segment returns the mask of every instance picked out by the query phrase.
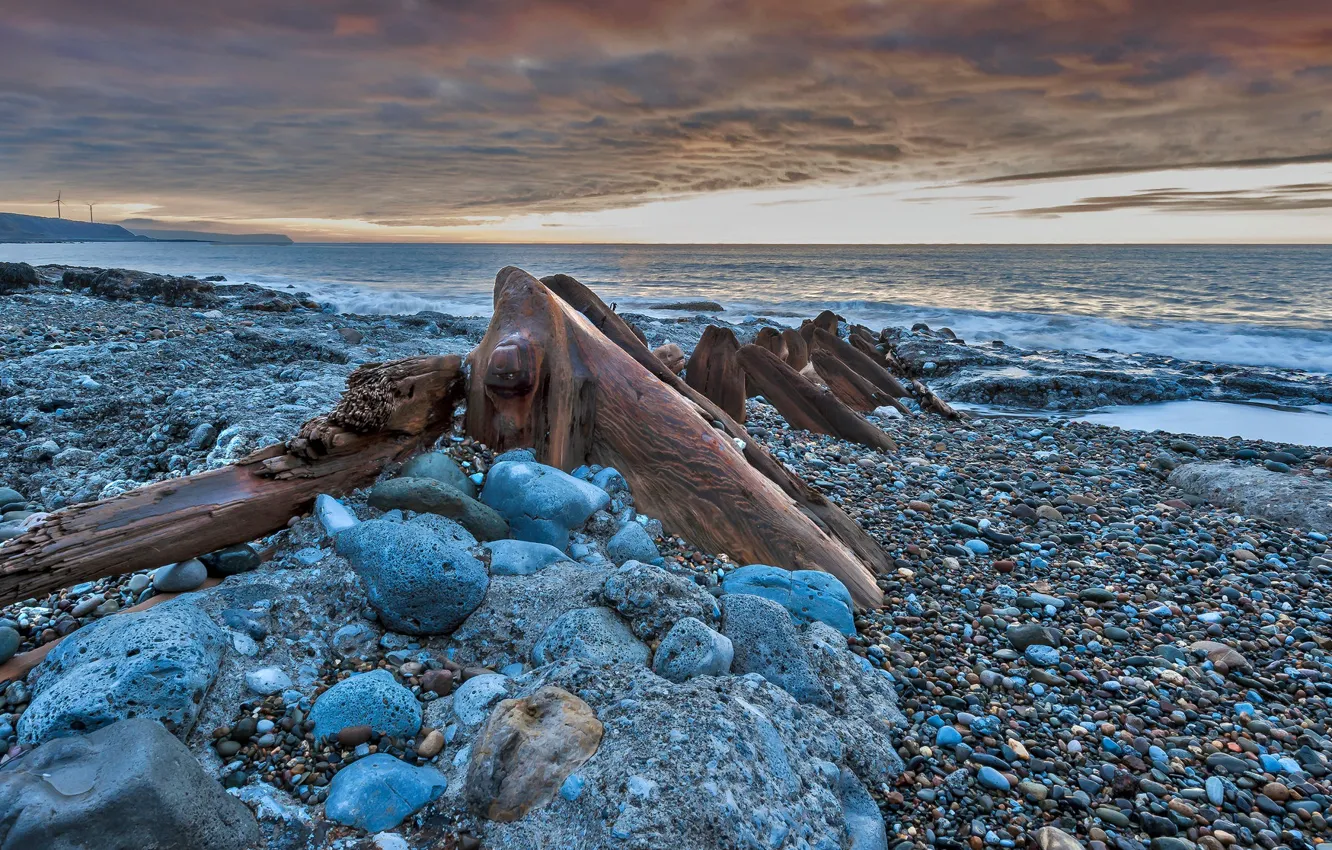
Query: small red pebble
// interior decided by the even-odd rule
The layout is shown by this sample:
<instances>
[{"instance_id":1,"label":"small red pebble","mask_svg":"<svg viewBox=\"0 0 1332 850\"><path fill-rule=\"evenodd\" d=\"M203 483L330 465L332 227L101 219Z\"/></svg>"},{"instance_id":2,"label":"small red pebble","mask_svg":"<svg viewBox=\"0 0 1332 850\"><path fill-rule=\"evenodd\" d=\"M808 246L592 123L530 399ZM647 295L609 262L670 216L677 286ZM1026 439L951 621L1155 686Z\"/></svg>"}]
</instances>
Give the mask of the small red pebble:
<instances>
[{"instance_id":1,"label":"small red pebble","mask_svg":"<svg viewBox=\"0 0 1332 850\"><path fill-rule=\"evenodd\" d=\"M998 572L1007 574L1012 572L1017 564L1012 560L1005 559L994 562L993 566Z\"/></svg>"}]
</instances>

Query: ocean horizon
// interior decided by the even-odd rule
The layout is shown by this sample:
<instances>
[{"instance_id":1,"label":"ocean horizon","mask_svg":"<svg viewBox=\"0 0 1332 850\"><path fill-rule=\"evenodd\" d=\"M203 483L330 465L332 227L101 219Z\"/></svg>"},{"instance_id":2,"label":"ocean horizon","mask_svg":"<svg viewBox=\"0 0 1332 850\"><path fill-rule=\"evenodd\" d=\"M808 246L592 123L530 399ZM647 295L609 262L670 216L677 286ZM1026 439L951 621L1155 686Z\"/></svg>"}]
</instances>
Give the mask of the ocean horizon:
<instances>
[{"instance_id":1,"label":"ocean horizon","mask_svg":"<svg viewBox=\"0 0 1332 850\"><path fill-rule=\"evenodd\" d=\"M159 243L0 243L0 260L125 268L181 275L223 275L229 280L304 291L346 313L387 314L434 310L455 315L489 315L494 274L505 265L519 265L539 276L560 272L574 275L624 311L670 316L694 312L666 309L674 302L712 301L724 307L716 316L733 321L756 315L791 324L827 308L870 327L946 326L971 343L998 339L1023 348L1162 354L1185 359L1332 373L1332 245L684 245L448 243L301 243L285 246L163 242Z\"/></svg>"}]
</instances>

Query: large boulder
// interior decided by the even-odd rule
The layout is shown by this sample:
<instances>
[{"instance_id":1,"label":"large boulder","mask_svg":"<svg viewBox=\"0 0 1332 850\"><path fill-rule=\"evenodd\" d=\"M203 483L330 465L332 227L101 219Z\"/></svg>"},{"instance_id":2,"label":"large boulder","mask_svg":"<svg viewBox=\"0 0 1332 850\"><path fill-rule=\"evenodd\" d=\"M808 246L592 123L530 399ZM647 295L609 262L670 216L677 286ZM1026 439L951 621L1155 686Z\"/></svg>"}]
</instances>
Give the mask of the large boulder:
<instances>
[{"instance_id":1,"label":"large boulder","mask_svg":"<svg viewBox=\"0 0 1332 850\"><path fill-rule=\"evenodd\" d=\"M836 577L824 572L809 570L792 571L764 565L749 565L731 572L723 580L723 590L729 594L750 594L770 599L782 605L801 624L817 621L825 622L846 635L855 635L855 630L852 600L848 590Z\"/></svg>"},{"instance_id":2,"label":"large boulder","mask_svg":"<svg viewBox=\"0 0 1332 850\"><path fill-rule=\"evenodd\" d=\"M756 673L785 690L802 703L824 707L831 707L831 699L811 666L796 629L786 609L777 603L760 596L745 594L730 594L722 598L722 633L732 641L734 654L731 670L738 675Z\"/></svg>"},{"instance_id":3,"label":"large boulder","mask_svg":"<svg viewBox=\"0 0 1332 850\"><path fill-rule=\"evenodd\" d=\"M400 478L382 481L373 488L368 500L370 505L384 511L398 509L438 515L455 520L468 530L477 540L487 541L507 538L509 534L508 522L498 512L470 497L451 484L427 478Z\"/></svg>"},{"instance_id":4,"label":"large boulder","mask_svg":"<svg viewBox=\"0 0 1332 850\"><path fill-rule=\"evenodd\" d=\"M1251 516L1263 517L1287 525L1332 535L1332 481L1274 471L1251 465L1226 462L1198 462L1179 466L1169 475L1169 483L1185 491Z\"/></svg>"},{"instance_id":5,"label":"large boulder","mask_svg":"<svg viewBox=\"0 0 1332 850\"><path fill-rule=\"evenodd\" d=\"M495 540L484 544L491 554L490 572L492 576L507 576L530 575L558 562L572 560L563 552L550 545L517 540Z\"/></svg>"},{"instance_id":6,"label":"large boulder","mask_svg":"<svg viewBox=\"0 0 1332 850\"><path fill-rule=\"evenodd\" d=\"M563 550L568 548L570 532L585 523L592 514L610 504L610 495L600 488L572 476L556 468L535 463L506 461L494 465L488 472L480 500L498 511L509 523L512 536L518 539L547 544Z\"/></svg>"},{"instance_id":7,"label":"large boulder","mask_svg":"<svg viewBox=\"0 0 1332 850\"><path fill-rule=\"evenodd\" d=\"M513 576L492 575L489 589L481 605L451 636L458 663L501 669L510 664L529 661L534 647L554 621L571 610L600 605L602 587L608 575L608 567L586 565L569 559L552 564L534 574Z\"/></svg>"},{"instance_id":8,"label":"large boulder","mask_svg":"<svg viewBox=\"0 0 1332 850\"><path fill-rule=\"evenodd\" d=\"M251 812L205 772L189 750L159 723L145 718L118 721L87 734L51 740L0 768L0 850L245 850L259 840L259 828Z\"/></svg>"},{"instance_id":9,"label":"large boulder","mask_svg":"<svg viewBox=\"0 0 1332 850\"><path fill-rule=\"evenodd\" d=\"M445 777L433 768L412 766L388 754L377 753L355 761L336 773L330 785L324 812L331 821L370 832L378 832L395 828L404 820L443 794L447 784Z\"/></svg>"},{"instance_id":10,"label":"large boulder","mask_svg":"<svg viewBox=\"0 0 1332 850\"><path fill-rule=\"evenodd\" d=\"M199 609L183 599L168 602L142 612L122 614L93 621L59 643L36 670L32 701L18 723L19 741L29 745L58 737L93 731L123 719L141 716L157 720L183 739L194 726L202 700L215 679L228 637Z\"/></svg>"},{"instance_id":11,"label":"large boulder","mask_svg":"<svg viewBox=\"0 0 1332 850\"><path fill-rule=\"evenodd\" d=\"M381 520L361 522L337 535L336 548L352 565L364 584L368 601L385 625L397 632L416 635L450 634L480 605L486 594L489 580L485 567L458 541L445 539L422 525Z\"/></svg>"},{"instance_id":12,"label":"large boulder","mask_svg":"<svg viewBox=\"0 0 1332 850\"><path fill-rule=\"evenodd\" d=\"M648 646L636 638L626 623L608 608L595 607L572 610L553 622L533 649L532 660L535 665L542 665L566 658L576 658L597 664L621 664L646 665L652 651Z\"/></svg>"},{"instance_id":13,"label":"large boulder","mask_svg":"<svg viewBox=\"0 0 1332 850\"><path fill-rule=\"evenodd\" d=\"M848 649L845 637L826 623L814 622L800 631L800 638L810 667L830 699L827 710L836 717L852 721L835 726L845 745L845 761L860 775L875 775L900 772L902 764L893 744L894 733L906 726L906 721L898 708L896 692L888 676Z\"/></svg>"},{"instance_id":14,"label":"large boulder","mask_svg":"<svg viewBox=\"0 0 1332 850\"><path fill-rule=\"evenodd\" d=\"M607 578L602 592L606 602L631 624L635 634L645 640L660 638L677 622L688 616L714 626L720 619L720 608L715 598L690 578L670 572L661 567L630 560Z\"/></svg>"},{"instance_id":15,"label":"large boulder","mask_svg":"<svg viewBox=\"0 0 1332 850\"><path fill-rule=\"evenodd\" d=\"M843 768L839 774L838 789L846 823L847 840L843 843L847 850L889 850L885 822L876 802L853 772Z\"/></svg>"},{"instance_id":16,"label":"large boulder","mask_svg":"<svg viewBox=\"0 0 1332 850\"><path fill-rule=\"evenodd\" d=\"M338 683L318 697L310 713L316 742L334 736L344 728L368 726L374 731L401 738L413 738L421 728L421 707L412 692L398 683L387 670L380 670L354 675Z\"/></svg>"},{"instance_id":17,"label":"large boulder","mask_svg":"<svg viewBox=\"0 0 1332 850\"><path fill-rule=\"evenodd\" d=\"M26 289L39 285L40 279L35 270L31 265L22 262L16 263L0 262L0 295L7 294Z\"/></svg>"},{"instance_id":18,"label":"large boulder","mask_svg":"<svg viewBox=\"0 0 1332 850\"><path fill-rule=\"evenodd\" d=\"M465 793L467 801L476 813L493 821L513 821L550 802L569 776L595 754L603 736L604 728L592 710L583 700L558 687L549 686L539 689L528 698L505 700L496 708L471 746Z\"/></svg>"},{"instance_id":19,"label":"large boulder","mask_svg":"<svg viewBox=\"0 0 1332 850\"><path fill-rule=\"evenodd\" d=\"M476 485L468 475L454 459L444 451L433 451L418 455L410 459L400 470L398 478L422 478L435 480L450 485L473 500L476 496Z\"/></svg>"},{"instance_id":20,"label":"large boulder","mask_svg":"<svg viewBox=\"0 0 1332 850\"><path fill-rule=\"evenodd\" d=\"M841 788L846 727L863 724L863 718L841 717L795 701L787 692L757 676L702 677L674 685L644 668L622 665L607 667L566 660L516 679L515 702L552 686L582 699L605 728L595 754L565 778L550 804L529 807L517 820L483 820L481 838L487 850L525 850L542 847L714 850L720 847L799 847L840 850L867 832L864 818L869 812ZM474 739L465 779L450 780L451 790L486 814L501 796L492 791L505 783L473 783L472 764L500 750L481 735ZM892 783L894 773L859 774L860 781L869 788ZM492 713L492 723L508 704L507 700ZM547 790L553 778L535 786ZM477 780L494 774L478 770ZM515 765L515 759L503 759L500 765Z\"/></svg>"},{"instance_id":21,"label":"large boulder","mask_svg":"<svg viewBox=\"0 0 1332 850\"><path fill-rule=\"evenodd\" d=\"M729 672L733 660L734 652L731 640L710 628L702 622L692 617L687 617L678 621L661 641L653 657L653 670L660 676L670 681L678 683L697 676L719 676Z\"/></svg>"}]
</instances>

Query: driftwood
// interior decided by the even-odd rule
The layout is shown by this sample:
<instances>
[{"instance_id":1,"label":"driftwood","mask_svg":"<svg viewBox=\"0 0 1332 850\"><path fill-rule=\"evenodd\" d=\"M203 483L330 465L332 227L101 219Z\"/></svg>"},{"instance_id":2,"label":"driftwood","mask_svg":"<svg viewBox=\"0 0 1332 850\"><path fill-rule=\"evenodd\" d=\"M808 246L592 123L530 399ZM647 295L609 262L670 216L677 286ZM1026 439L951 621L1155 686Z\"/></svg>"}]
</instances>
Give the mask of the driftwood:
<instances>
[{"instance_id":1,"label":"driftwood","mask_svg":"<svg viewBox=\"0 0 1332 850\"><path fill-rule=\"evenodd\" d=\"M790 356L789 349L784 336L779 330L771 327L764 327L757 332L754 342L755 345L767 349L784 361L790 364Z\"/></svg>"},{"instance_id":2,"label":"driftwood","mask_svg":"<svg viewBox=\"0 0 1332 850\"><path fill-rule=\"evenodd\" d=\"M236 544L250 541L285 527L291 517L307 511L318 493L345 491L371 483L386 464L402 461L446 432L465 387L460 357L419 357L363 367L348 377L348 390L332 413L307 422L296 439L260 450L236 464L189 477L164 481L106 500L73 506L50 515L42 524L0 546L0 605L42 595L77 583L180 561Z\"/></svg>"},{"instance_id":3,"label":"driftwood","mask_svg":"<svg viewBox=\"0 0 1332 850\"><path fill-rule=\"evenodd\" d=\"M627 324L587 287L568 275L555 275L542 279L542 283L591 322L598 329L648 371L699 409L710 422L743 448L744 458L767 479L777 484L792 500L796 508L824 532L849 549L877 575L892 570L893 563L879 545L839 507L791 472L749 435L741 425L713 402L670 371L637 339Z\"/></svg>"},{"instance_id":4,"label":"driftwood","mask_svg":"<svg viewBox=\"0 0 1332 850\"><path fill-rule=\"evenodd\" d=\"M782 336L787 346L787 362L796 372L801 372L810 363L808 344L796 329L788 328L782 331Z\"/></svg>"},{"instance_id":5,"label":"driftwood","mask_svg":"<svg viewBox=\"0 0 1332 850\"><path fill-rule=\"evenodd\" d=\"M814 346L828 350L834 354L848 366L885 393L894 398L905 397L908 393L899 381L884 368L863 352L831 333L826 332L820 328L813 332Z\"/></svg>"},{"instance_id":6,"label":"driftwood","mask_svg":"<svg viewBox=\"0 0 1332 850\"><path fill-rule=\"evenodd\" d=\"M756 385L762 394L793 427L846 439L883 451L896 451L896 445L890 437L844 404L832 393L808 381L770 351L752 344L741 347L738 358L747 375Z\"/></svg>"},{"instance_id":7,"label":"driftwood","mask_svg":"<svg viewBox=\"0 0 1332 850\"><path fill-rule=\"evenodd\" d=\"M746 420L746 381L737 359L739 345L733 331L710 325L706 327L701 338L688 362L685 373L685 380L688 385L715 403L738 424Z\"/></svg>"},{"instance_id":8,"label":"driftwood","mask_svg":"<svg viewBox=\"0 0 1332 850\"><path fill-rule=\"evenodd\" d=\"M812 361L816 374L836 397L850 408L862 413L868 413L882 406L889 406L900 403L880 390L848 366L834 354L825 348L820 347L815 350L812 356Z\"/></svg>"},{"instance_id":9,"label":"driftwood","mask_svg":"<svg viewBox=\"0 0 1332 850\"><path fill-rule=\"evenodd\" d=\"M743 449L712 424L710 412L691 402L622 347L623 341L598 331L597 323L623 337L612 312L571 277L560 282L561 296L518 268L503 269L497 278L494 315L486 336L470 356L474 377L469 388L467 431L499 451L520 447L533 447L541 461L569 469L586 461L615 467L627 478L639 507L706 550L726 552L742 562L827 570L841 579L859 605L874 606L882 601L870 564L800 509L785 490L747 460ZM671 373L636 339L634 344L666 374Z\"/></svg>"}]
</instances>

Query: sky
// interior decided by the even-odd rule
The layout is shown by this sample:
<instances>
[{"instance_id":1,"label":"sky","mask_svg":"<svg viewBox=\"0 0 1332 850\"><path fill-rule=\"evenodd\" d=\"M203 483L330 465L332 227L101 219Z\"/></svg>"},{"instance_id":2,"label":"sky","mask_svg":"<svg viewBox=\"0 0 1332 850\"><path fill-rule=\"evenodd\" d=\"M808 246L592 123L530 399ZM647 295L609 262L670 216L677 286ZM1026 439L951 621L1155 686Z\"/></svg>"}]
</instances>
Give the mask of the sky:
<instances>
[{"instance_id":1,"label":"sky","mask_svg":"<svg viewBox=\"0 0 1332 850\"><path fill-rule=\"evenodd\" d=\"M144 227L283 232L302 240L598 242L1332 242L1332 14L1323 0L533 0L5 0L0 22L0 211L50 215L59 190L68 217L87 216Z\"/></svg>"}]
</instances>

